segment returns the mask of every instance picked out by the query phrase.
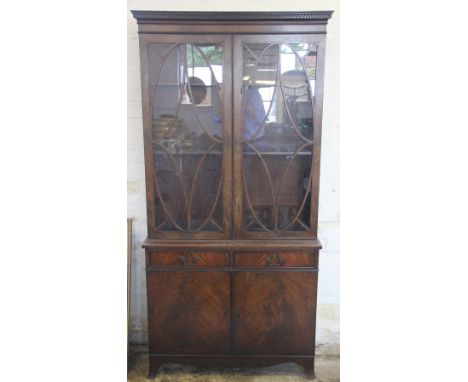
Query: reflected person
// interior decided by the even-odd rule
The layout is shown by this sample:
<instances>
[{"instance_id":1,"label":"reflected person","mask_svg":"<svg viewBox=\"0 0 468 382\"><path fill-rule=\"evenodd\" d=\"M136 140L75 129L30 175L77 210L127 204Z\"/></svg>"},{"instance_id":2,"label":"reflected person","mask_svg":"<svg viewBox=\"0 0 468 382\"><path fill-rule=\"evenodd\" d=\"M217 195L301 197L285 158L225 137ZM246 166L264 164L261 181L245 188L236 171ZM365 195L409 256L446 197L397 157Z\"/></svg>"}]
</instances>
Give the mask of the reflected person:
<instances>
[{"instance_id":1,"label":"reflected person","mask_svg":"<svg viewBox=\"0 0 468 382\"><path fill-rule=\"evenodd\" d=\"M182 112L183 116L186 121L192 121L191 126L191 131L195 133L197 137L206 134L206 130L212 135L218 137L222 137L222 117L220 97L220 89L213 86L211 86L210 97L212 102L208 103L205 100L208 94L207 87L202 79L194 76L188 78L187 94L190 102L193 106L204 106L196 109L198 113L194 114L194 109L190 108Z\"/></svg>"},{"instance_id":2,"label":"reflected person","mask_svg":"<svg viewBox=\"0 0 468 382\"><path fill-rule=\"evenodd\" d=\"M244 101L243 124L244 127L243 136L244 141L259 139L265 135L264 121L265 121L266 114L262 98L257 87L250 85L244 92Z\"/></svg>"}]
</instances>

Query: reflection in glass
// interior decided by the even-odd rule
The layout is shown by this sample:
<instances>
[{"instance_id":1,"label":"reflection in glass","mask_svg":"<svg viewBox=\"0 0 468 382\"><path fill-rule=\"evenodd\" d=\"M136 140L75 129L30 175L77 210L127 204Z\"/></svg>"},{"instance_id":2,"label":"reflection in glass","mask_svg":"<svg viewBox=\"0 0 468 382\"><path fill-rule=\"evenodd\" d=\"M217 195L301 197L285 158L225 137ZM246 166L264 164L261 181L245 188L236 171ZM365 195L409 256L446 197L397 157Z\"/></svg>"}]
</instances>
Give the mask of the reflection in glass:
<instances>
[{"instance_id":1,"label":"reflection in glass","mask_svg":"<svg viewBox=\"0 0 468 382\"><path fill-rule=\"evenodd\" d=\"M306 43L270 43L251 43L243 45L243 111L242 115L243 137L243 172L242 177L244 193L242 230L247 231L302 231L310 229L311 178L314 122L313 121L316 56L316 45Z\"/></svg>"},{"instance_id":2,"label":"reflection in glass","mask_svg":"<svg viewBox=\"0 0 468 382\"><path fill-rule=\"evenodd\" d=\"M191 232L206 231L223 231L222 206L222 139L223 135L222 114L223 69L222 65L223 55L222 47L214 44L151 44L149 49L152 132L155 177L154 181L156 226L158 230Z\"/></svg>"}]
</instances>

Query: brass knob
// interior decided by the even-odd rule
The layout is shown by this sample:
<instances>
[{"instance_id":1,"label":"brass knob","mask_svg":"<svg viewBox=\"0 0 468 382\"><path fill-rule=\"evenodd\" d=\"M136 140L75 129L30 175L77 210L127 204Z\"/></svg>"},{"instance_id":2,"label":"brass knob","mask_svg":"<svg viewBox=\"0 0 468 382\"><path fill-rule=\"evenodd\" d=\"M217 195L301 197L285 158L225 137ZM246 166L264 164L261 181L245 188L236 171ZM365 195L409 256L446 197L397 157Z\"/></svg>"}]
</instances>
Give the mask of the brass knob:
<instances>
[{"instance_id":1,"label":"brass knob","mask_svg":"<svg viewBox=\"0 0 468 382\"><path fill-rule=\"evenodd\" d=\"M179 259L183 265L188 265L187 257L184 255L185 256L180 256Z\"/></svg>"},{"instance_id":2,"label":"brass knob","mask_svg":"<svg viewBox=\"0 0 468 382\"><path fill-rule=\"evenodd\" d=\"M284 266L284 259L281 255L277 254L269 254L266 259L266 265L270 267L279 267Z\"/></svg>"}]
</instances>

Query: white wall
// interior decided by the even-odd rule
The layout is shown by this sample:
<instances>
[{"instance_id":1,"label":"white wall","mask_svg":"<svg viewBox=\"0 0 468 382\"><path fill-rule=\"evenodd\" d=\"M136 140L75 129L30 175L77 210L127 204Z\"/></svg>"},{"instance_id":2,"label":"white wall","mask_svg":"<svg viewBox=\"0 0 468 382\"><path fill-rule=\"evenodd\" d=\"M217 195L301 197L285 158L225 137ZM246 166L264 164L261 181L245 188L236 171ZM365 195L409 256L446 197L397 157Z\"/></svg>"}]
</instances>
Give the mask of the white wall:
<instances>
[{"instance_id":1,"label":"white wall","mask_svg":"<svg viewBox=\"0 0 468 382\"><path fill-rule=\"evenodd\" d=\"M323 245L320 262L318 298L317 344L339 345L339 255L340 251L339 230L340 223L339 208L339 50L339 0L294 0L270 0L266 1L238 0L209 0L201 2L194 2L190 0L179 0L172 2L157 2L150 0L128 0L128 9L149 10L196 11L282 11L335 10L328 26L325 77L325 88L322 141L321 178L319 213L319 237ZM133 254L132 267L131 342L140 343L146 342L146 297L144 263L144 252L141 246L147 234L144 166L143 153L143 137L137 23L128 11L128 112L128 148L127 157L128 199L128 217L134 218Z\"/></svg>"}]
</instances>

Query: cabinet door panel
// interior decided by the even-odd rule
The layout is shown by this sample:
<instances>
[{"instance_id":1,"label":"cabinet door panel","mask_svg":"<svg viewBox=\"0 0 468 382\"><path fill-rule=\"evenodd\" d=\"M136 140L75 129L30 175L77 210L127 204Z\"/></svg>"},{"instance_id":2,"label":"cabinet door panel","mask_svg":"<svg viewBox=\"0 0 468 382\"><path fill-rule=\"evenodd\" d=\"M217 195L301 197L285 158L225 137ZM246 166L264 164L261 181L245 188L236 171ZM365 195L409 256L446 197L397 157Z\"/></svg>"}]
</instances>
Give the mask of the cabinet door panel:
<instances>
[{"instance_id":1,"label":"cabinet door panel","mask_svg":"<svg viewBox=\"0 0 468 382\"><path fill-rule=\"evenodd\" d=\"M223 272L147 272L148 296L149 334L150 352L154 354L179 354L228 353L230 348L230 278L229 273Z\"/></svg>"},{"instance_id":2,"label":"cabinet door panel","mask_svg":"<svg viewBox=\"0 0 468 382\"><path fill-rule=\"evenodd\" d=\"M235 115L234 120L234 192L235 199L234 231L237 238L277 237L316 237L317 202L322 96L323 36L307 35L246 35L234 37L234 89L242 89L234 94Z\"/></svg>"},{"instance_id":3,"label":"cabinet door panel","mask_svg":"<svg viewBox=\"0 0 468 382\"><path fill-rule=\"evenodd\" d=\"M142 35L141 48L145 53L142 65L145 141L145 153L147 166L148 212L149 236L160 238L201 238L226 238L231 236L231 132L231 46L230 37L219 35Z\"/></svg>"},{"instance_id":4,"label":"cabinet door panel","mask_svg":"<svg viewBox=\"0 0 468 382\"><path fill-rule=\"evenodd\" d=\"M233 304L234 314L233 329L234 347L237 354L313 354L315 345L315 317L317 272L239 272L234 275Z\"/></svg>"}]
</instances>

